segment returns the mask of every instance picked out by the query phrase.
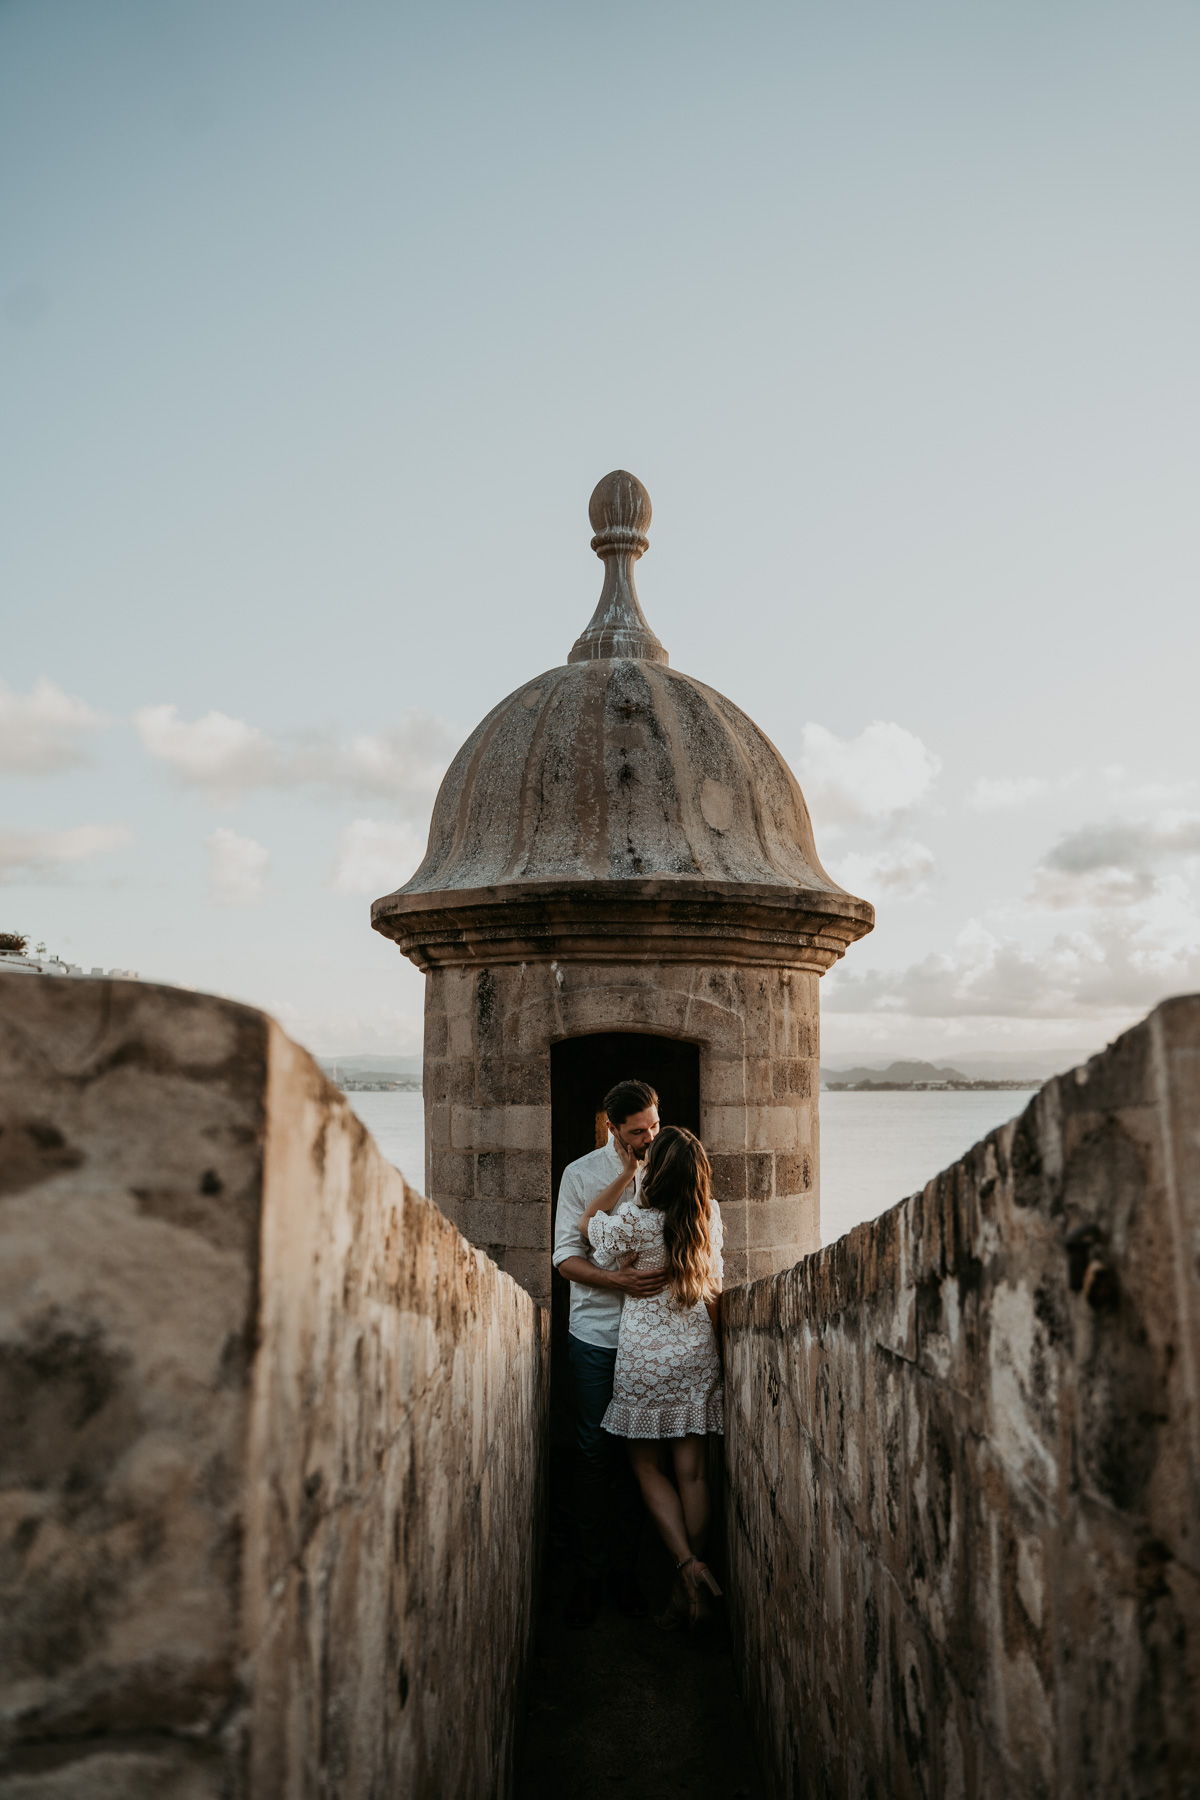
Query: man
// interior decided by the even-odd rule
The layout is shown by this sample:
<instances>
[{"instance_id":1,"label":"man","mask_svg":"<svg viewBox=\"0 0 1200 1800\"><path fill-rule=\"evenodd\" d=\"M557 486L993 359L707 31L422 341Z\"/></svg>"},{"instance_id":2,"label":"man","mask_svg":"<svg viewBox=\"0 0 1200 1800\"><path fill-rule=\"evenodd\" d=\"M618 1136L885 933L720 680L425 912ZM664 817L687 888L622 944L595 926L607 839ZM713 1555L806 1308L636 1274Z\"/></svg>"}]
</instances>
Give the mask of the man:
<instances>
[{"instance_id":1,"label":"man","mask_svg":"<svg viewBox=\"0 0 1200 1800\"><path fill-rule=\"evenodd\" d=\"M641 1163L660 1128L655 1089L638 1079L619 1082L603 1101L610 1135L605 1145L567 1165L560 1185L552 1262L572 1285L568 1345L570 1386L576 1441L575 1515L579 1542L578 1577L565 1614L566 1624L579 1628L592 1624L598 1612L605 1566L611 1567L613 1596L619 1610L631 1617L644 1617L646 1607L634 1574L643 1507L623 1443L602 1432L601 1421L612 1397L621 1309L626 1295L645 1297L661 1291L666 1281L665 1271L644 1273L597 1258L579 1231L579 1220L591 1201L620 1175L630 1153ZM626 1160L619 1155L615 1143L625 1146Z\"/></svg>"}]
</instances>

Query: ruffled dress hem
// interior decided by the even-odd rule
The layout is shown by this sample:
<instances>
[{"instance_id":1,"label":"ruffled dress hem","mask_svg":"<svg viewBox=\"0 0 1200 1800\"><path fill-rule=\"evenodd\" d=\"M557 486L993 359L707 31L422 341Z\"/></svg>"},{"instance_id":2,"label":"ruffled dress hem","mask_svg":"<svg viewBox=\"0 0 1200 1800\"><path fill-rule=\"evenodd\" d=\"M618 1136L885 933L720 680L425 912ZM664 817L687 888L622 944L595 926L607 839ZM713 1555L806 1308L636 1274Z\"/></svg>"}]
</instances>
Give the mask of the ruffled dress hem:
<instances>
[{"instance_id":1,"label":"ruffled dress hem","mask_svg":"<svg viewBox=\"0 0 1200 1800\"><path fill-rule=\"evenodd\" d=\"M602 1421L602 1429L611 1434L626 1438L649 1439L668 1439L691 1435L724 1434L723 1397L717 1396L704 1401L683 1404L675 1403L659 1406L633 1406L613 1401L607 1409Z\"/></svg>"}]
</instances>

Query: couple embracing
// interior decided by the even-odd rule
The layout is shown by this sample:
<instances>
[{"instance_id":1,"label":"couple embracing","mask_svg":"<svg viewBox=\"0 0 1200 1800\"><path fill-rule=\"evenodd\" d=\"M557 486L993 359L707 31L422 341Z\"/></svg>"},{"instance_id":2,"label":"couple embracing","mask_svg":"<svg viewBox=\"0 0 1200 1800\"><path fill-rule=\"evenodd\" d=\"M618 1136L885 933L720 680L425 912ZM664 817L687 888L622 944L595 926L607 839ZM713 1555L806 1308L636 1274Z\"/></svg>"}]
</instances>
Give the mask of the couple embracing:
<instances>
[{"instance_id":1,"label":"couple embracing","mask_svg":"<svg viewBox=\"0 0 1200 1800\"><path fill-rule=\"evenodd\" d=\"M634 1574L644 1503L677 1567L669 1606L654 1622L665 1629L695 1628L707 1618L720 1587L702 1559L709 1522L707 1434L723 1432L723 1394L718 1332L722 1234L707 1155L697 1137L681 1127L660 1127L656 1092L641 1080L619 1082L605 1098L609 1142L565 1169L558 1199L553 1263L571 1285L569 1371L576 1446L575 1519L579 1542L579 1575L565 1615L568 1625L587 1626L598 1614L606 1569L611 1571L614 1601L626 1616L641 1617L647 1611Z\"/></svg>"}]
</instances>

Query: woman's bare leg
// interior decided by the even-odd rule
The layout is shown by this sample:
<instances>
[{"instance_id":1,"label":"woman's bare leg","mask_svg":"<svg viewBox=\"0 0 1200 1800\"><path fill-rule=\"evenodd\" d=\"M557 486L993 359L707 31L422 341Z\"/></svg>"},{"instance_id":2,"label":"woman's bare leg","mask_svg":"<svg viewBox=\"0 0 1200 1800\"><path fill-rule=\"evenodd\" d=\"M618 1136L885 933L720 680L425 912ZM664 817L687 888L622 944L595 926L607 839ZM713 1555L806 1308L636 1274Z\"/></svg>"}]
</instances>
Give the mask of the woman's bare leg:
<instances>
[{"instance_id":1,"label":"woman's bare leg","mask_svg":"<svg viewBox=\"0 0 1200 1800\"><path fill-rule=\"evenodd\" d=\"M694 1434L672 1441L675 1474L690 1553L703 1557L710 1519L710 1501L707 1477L707 1439L703 1436Z\"/></svg>"},{"instance_id":2,"label":"woman's bare leg","mask_svg":"<svg viewBox=\"0 0 1200 1800\"><path fill-rule=\"evenodd\" d=\"M657 1440L630 1439L628 1443L629 1456L646 1505L666 1546L677 1563L686 1561L693 1553L686 1528L684 1511L679 1492L658 1466L659 1444Z\"/></svg>"}]
</instances>

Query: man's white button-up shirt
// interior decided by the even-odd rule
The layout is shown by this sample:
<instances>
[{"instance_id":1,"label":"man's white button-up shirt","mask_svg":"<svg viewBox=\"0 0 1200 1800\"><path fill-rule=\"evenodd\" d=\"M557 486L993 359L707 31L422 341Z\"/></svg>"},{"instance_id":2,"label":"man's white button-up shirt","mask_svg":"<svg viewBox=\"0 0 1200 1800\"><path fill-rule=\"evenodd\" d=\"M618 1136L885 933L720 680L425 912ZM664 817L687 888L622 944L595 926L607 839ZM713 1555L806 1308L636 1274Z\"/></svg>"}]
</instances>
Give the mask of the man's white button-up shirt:
<instances>
[{"instance_id":1,"label":"man's white button-up shirt","mask_svg":"<svg viewBox=\"0 0 1200 1800\"><path fill-rule=\"evenodd\" d=\"M568 1165L563 1174L559 1190L552 1261L556 1268L569 1257L580 1256L598 1267L615 1270L618 1261L597 1255L579 1231L579 1222L588 1205L622 1172L622 1162L611 1141ZM578 1282L571 1282L569 1333L584 1343L614 1350L617 1345L623 1296L619 1289L597 1288ZM632 1194L641 1183L641 1165L629 1186Z\"/></svg>"}]
</instances>

